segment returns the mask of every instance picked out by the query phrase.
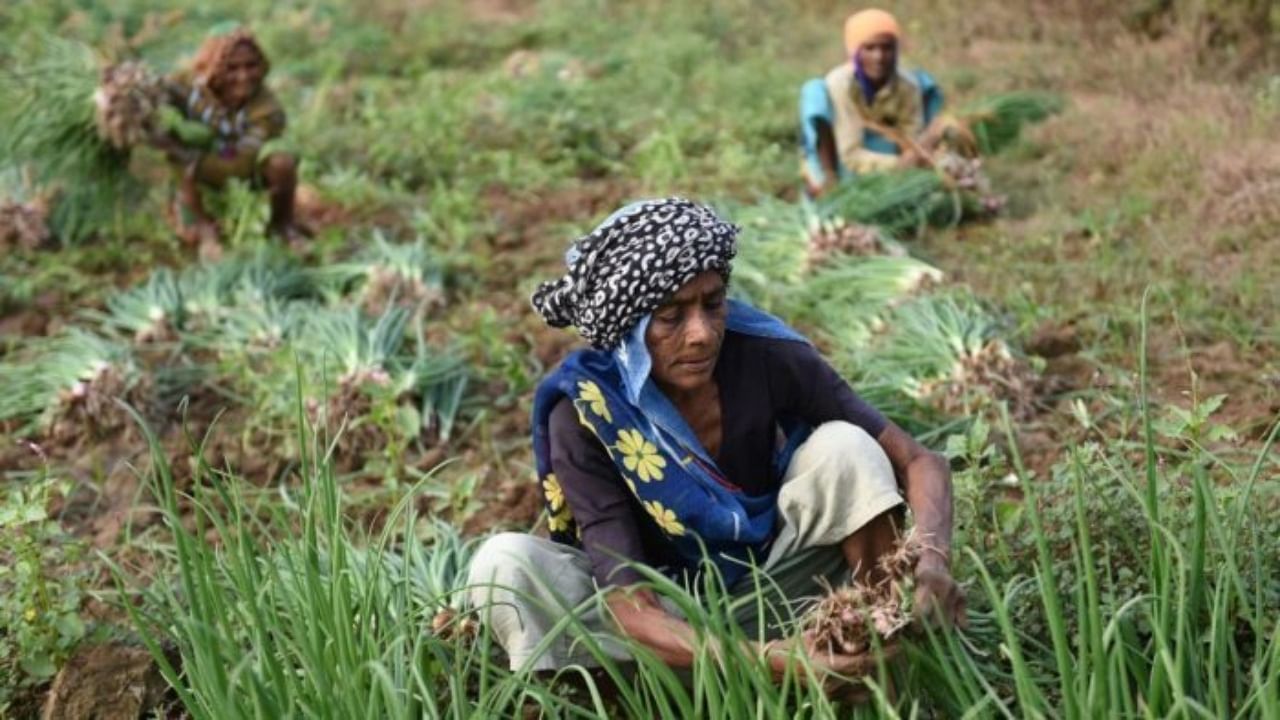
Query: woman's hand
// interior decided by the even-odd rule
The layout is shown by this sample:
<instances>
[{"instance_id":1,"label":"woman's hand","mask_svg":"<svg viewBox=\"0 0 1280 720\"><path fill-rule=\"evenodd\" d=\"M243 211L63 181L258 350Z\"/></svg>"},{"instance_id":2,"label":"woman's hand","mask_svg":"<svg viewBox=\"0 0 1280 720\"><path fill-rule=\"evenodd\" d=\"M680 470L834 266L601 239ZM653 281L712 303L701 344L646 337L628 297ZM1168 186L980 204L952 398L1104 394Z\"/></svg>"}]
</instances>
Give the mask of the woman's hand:
<instances>
[{"instance_id":1,"label":"woman's hand","mask_svg":"<svg viewBox=\"0 0 1280 720\"><path fill-rule=\"evenodd\" d=\"M967 627L966 601L963 592L950 574L944 557L932 551L926 551L915 569L915 585L914 604L916 617L927 622L937 622L943 627L956 626L962 628Z\"/></svg>"},{"instance_id":2,"label":"woman's hand","mask_svg":"<svg viewBox=\"0 0 1280 720\"><path fill-rule=\"evenodd\" d=\"M830 696L849 692L851 679L857 685L856 681L875 672L880 663L892 660L898 653L898 645L892 640L883 643L879 649L868 648L865 652L851 655L832 652L828 649L819 647L801 635L766 643L762 648L776 681L781 681L790 666L804 656L817 672L825 690ZM799 673L798 678L804 679L804 673Z\"/></svg>"},{"instance_id":3,"label":"woman's hand","mask_svg":"<svg viewBox=\"0 0 1280 720\"><path fill-rule=\"evenodd\" d=\"M906 148L899 156L898 163L900 167L905 169L914 168L922 168L929 167L929 161L925 156L913 148Z\"/></svg>"},{"instance_id":4,"label":"woman's hand","mask_svg":"<svg viewBox=\"0 0 1280 720\"><path fill-rule=\"evenodd\" d=\"M821 182L816 182L812 179L806 176L805 181L807 194L813 199L819 199L828 192L835 184L832 180L826 179ZM827 178L832 177L828 173Z\"/></svg>"},{"instance_id":5,"label":"woman's hand","mask_svg":"<svg viewBox=\"0 0 1280 720\"><path fill-rule=\"evenodd\" d=\"M200 159L201 151L186 145L168 133L156 133L151 135L148 144L165 155L168 161L176 165L185 166L194 165Z\"/></svg>"}]
</instances>

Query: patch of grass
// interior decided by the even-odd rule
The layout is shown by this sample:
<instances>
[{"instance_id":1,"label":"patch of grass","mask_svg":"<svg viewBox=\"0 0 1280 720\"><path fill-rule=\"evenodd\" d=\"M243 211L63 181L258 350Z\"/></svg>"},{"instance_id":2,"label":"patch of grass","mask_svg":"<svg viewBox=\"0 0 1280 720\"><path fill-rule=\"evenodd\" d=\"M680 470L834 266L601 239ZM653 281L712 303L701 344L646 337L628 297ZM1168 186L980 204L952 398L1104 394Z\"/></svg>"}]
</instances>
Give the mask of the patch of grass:
<instances>
[{"instance_id":1,"label":"patch of grass","mask_svg":"<svg viewBox=\"0 0 1280 720\"><path fill-rule=\"evenodd\" d=\"M83 569L72 569L79 564L84 553L83 545L67 534L47 509L51 497L66 493L63 484L40 472L21 486L8 488L0 503L0 605L0 698L0 714L5 714L16 695L51 679L86 633L86 625L79 614L86 578Z\"/></svg>"},{"instance_id":2,"label":"patch of grass","mask_svg":"<svg viewBox=\"0 0 1280 720\"><path fill-rule=\"evenodd\" d=\"M591 637L579 637L577 615L599 599L564 612L555 632L577 637L602 668L592 675L575 666L559 677L575 677L586 691L575 695L524 672L507 672L484 630L473 643L427 632L438 609L460 606L461 575L470 547L445 528L436 528L430 548L417 543L412 492L405 496L377 535L349 527L330 462L312 436L292 511L257 519L240 513L236 476L201 465L191 492L198 517L193 531L186 526L164 453L153 449L152 481L173 537L178 583L154 583L132 616L194 717L257 717L301 706L324 718L368 711L391 717L510 714L531 702L551 716L605 713L636 717L674 713L711 717L846 717L811 684L769 681L722 610L715 581L695 595L651 572L649 581L683 610L703 639L691 674L682 680L643 648L633 646L635 671L619 666ZM953 633L926 632L907 642L907 660L895 666L897 699L877 690L865 712L894 716L921 712L1092 717L1137 713L1264 717L1275 711L1280 689L1280 633L1274 611L1280 598L1275 519L1259 504L1277 501L1267 475L1275 470L1269 444L1249 467L1224 465L1208 451L1178 453L1148 431L1137 459L1097 446L1070 453L1047 484L1018 483L1027 496L1016 517L985 514L1000 507L982 499L962 506L959 577L974 581L972 629ZM980 433L970 442L973 480L989 484L1002 469ZM161 643L171 634L178 643L183 671L166 663ZM607 705L600 683L606 676L617 689ZM1224 474L1235 481L1225 491L1214 478ZM1015 454L1014 473L1026 477Z\"/></svg>"}]
</instances>

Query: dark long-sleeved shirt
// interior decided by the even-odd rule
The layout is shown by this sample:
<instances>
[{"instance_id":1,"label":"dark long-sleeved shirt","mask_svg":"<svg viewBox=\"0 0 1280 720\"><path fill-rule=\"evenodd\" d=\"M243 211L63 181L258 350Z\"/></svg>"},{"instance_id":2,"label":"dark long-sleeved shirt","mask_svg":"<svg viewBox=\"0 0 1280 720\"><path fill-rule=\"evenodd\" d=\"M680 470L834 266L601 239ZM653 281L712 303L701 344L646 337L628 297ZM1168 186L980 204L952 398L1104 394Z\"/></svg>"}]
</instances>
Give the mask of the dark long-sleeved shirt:
<instances>
[{"instance_id":1,"label":"dark long-sleeved shirt","mask_svg":"<svg viewBox=\"0 0 1280 720\"><path fill-rule=\"evenodd\" d=\"M719 387L723 438L716 462L726 479L751 496L776 492L781 481L772 464L779 445L781 419L793 418L814 426L833 420L849 421L877 438L888 424L884 416L860 398L813 347L802 343L727 333L713 375ZM626 559L659 568L675 564L676 554L664 534L631 493L598 438L580 422L570 399L565 397L552 410L550 421L551 465L582 535L583 547L591 559L594 577L601 584L631 585L642 578L634 569L620 566Z\"/></svg>"}]
</instances>

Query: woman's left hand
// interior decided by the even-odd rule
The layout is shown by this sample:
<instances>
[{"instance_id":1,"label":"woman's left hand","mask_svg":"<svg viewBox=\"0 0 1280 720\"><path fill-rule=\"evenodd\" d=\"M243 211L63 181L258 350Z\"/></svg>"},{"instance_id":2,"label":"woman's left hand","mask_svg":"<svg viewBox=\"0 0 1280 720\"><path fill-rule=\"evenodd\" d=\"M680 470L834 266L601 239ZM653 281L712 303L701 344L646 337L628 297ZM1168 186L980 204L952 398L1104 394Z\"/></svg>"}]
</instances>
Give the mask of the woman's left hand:
<instances>
[{"instance_id":1,"label":"woman's left hand","mask_svg":"<svg viewBox=\"0 0 1280 720\"><path fill-rule=\"evenodd\" d=\"M931 563L927 555L917 567L915 573L916 587L914 601L915 613L917 617L929 622L939 622L943 627L956 626L962 628L967 627L966 599L962 590L952 577L944 562Z\"/></svg>"}]
</instances>

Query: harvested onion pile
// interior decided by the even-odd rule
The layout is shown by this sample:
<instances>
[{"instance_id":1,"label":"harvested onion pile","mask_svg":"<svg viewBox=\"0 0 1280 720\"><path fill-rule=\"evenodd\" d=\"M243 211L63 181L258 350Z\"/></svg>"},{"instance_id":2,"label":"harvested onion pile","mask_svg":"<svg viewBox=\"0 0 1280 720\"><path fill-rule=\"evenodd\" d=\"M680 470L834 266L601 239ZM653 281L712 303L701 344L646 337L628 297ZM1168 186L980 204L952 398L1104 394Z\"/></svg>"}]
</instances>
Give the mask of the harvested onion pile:
<instances>
[{"instance_id":1,"label":"harvested onion pile","mask_svg":"<svg viewBox=\"0 0 1280 720\"><path fill-rule=\"evenodd\" d=\"M1036 374L1025 361L1014 356L1005 343L999 340L990 340L975 353L962 356L957 361L948 377L922 382L914 394L948 414L961 415L969 412L975 398L987 398L1007 401L1015 418L1027 417L1032 413L1035 396Z\"/></svg>"},{"instance_id":2,"label":"harvested onion pile","mask_svg":"<svg viewBox=\"0 0 1280 720\"><path fill-rule=\"evenodd\" d=\"M124 428L129 422L128 414L116 404L116 399L129 399L131 387L125 374L117 365L98 361L80 379L58 393L56 406L53 410L53 418L47 434L48 439L57 444L72 444L87 433L99 436Z\"/></svg>"},{"instance_id":3,"label":"harvested onion pile","mask_svg":"<svg viewBox=\"0 0 1280 720\"><path fill-rule=\"evenodd\" d=\"M15 246L23 249L32 250L45 243L51 237L48 225L48 205L43 199L25 203L15 202L0 202L0 251Z\"/></svg>"},{"instance_id":4,"label":"harvested onion pile","mask_svg":"<svg viewBox=\"0 0 1280 720\"><path fill-rule=\"evenodd\" d=\"M903 537L895 551L881 559L879 566L882 579L874 585L855 583L831 590L801 621L801 631L807 645L833 654L859 655L872 648L877 638L882 642L890 639L910 624L912 619L913 569L926 547L913 531Z\"/></svg>"},{"instance_id":5,"label":"harvested onion pile","mask_svg":"<svg viewBox=\"0 0 1280 720\"><path fill-rule=\"evenodd\" d=\"M156 114L164 99L163 87L160 79L140 62L130 61L104 68L99 86L94 94L95 120L100 137L118 150L127 150L148 138L154 130Z\"/></svg>"},{"instance_id":6,"label":"harvested onion pile","mask_svg":"<svg viewBox=\"0 0 1280 720\"><path fill-rule=\"evenodd\" d=\"M937 154L934 160L935 166L947 185L957 190L974 194L985 213L994 214L1004 207L1005 201L1003 197L993 193L990 180L982 168L982 159L976 156L970 157L951 151L945 151Z\"/></svg>"},{"instance_id":7,"label":"harvested onion pile","mask_svg":"<svg viewBox=\"0 0 1280 720\"><path fill-rule=\"evenodd\" d=\"M314 398L309 398L305 404L309 421L316 427L326 426L331 433L336 433L341 427L341 434L337 439L338 457L358 457L368 452L374 452L386 445L386 438L377 424L371 422L374 406L371 391L391 386L392 378L383 368L373 368L347 373L337 379L337 387L323 404Z\"/></svg>"},{"instance_id":8,"label":"harvested onion pile","mask_svg":"<svg viewBox=\"0 0 1280 720\"><path fill-rule=\"evenodd\" d=\"M855 223L849 223L839 217L825 220L814 220L808 231L808 245L807 266L811 269L819 267L838 256L845 255L863 256L880 255L898 256L904 254L899 246L886 243L883 235L876 227Z\"/></svg>"},{"instance_id":9,"label":"harvested onion pile","mask_svg":"<svg viewBox=\"0 0 1280 720\"><path fill-rule=\"evenodd\" d=\"M420 276L408 275L394 267L376 266L370 272L361 299L362 308L371 315L376 316L383 314L393 304L411 309L422 308L430 309L444 304L444 295L439 287L428 286Z\"/></svg>"}]
</instances>

